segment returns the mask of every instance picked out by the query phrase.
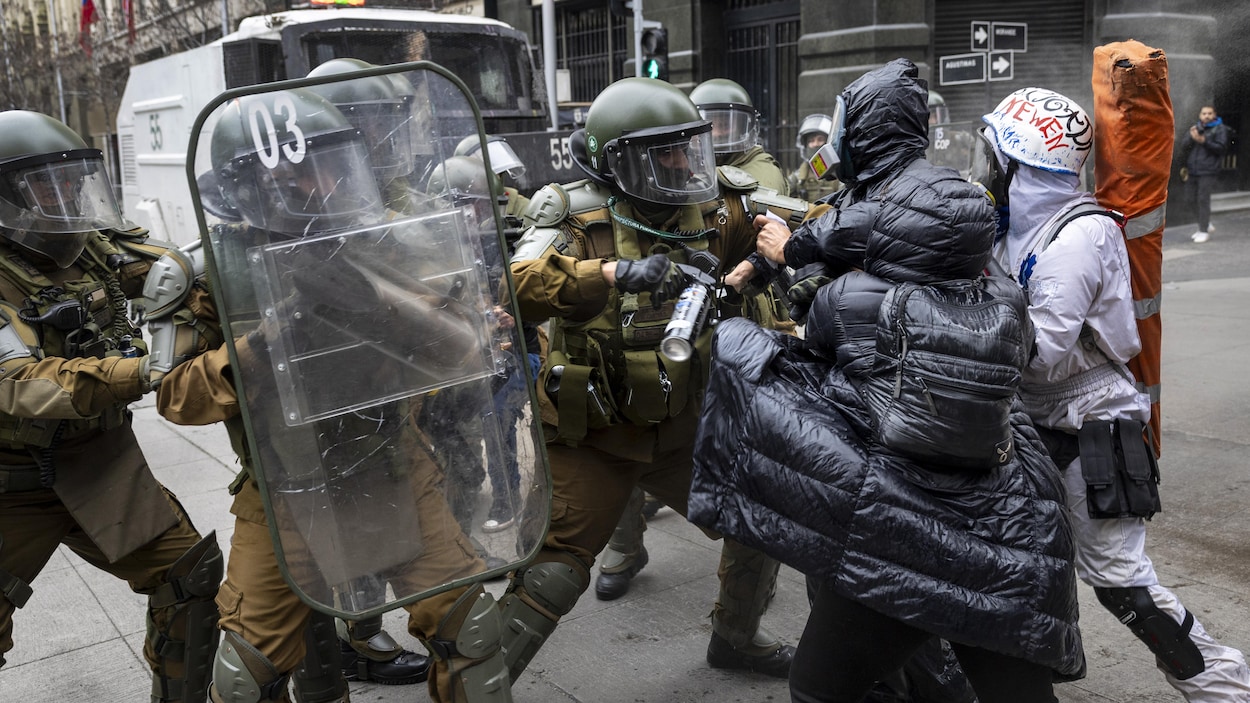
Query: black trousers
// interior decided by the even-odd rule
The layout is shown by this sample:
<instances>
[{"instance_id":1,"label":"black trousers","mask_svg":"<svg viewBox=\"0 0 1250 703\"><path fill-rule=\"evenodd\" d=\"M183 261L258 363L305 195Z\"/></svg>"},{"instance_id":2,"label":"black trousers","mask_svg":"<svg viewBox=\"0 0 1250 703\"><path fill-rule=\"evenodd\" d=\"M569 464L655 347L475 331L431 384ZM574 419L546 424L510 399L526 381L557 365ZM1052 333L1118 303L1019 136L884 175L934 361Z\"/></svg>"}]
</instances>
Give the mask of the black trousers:
<instances>
[{"instance_id":1,"label":"black trousers","mask_svg":"<svg viewBox=\"0 0 1250 703\"><path fill-rule=\"evenodd\" d=\"M856 703L864 698L875 682L892 674L904 664L917 648L934 636L836 594L823 585L817 593L791 669L789 678L792 703ZM1047 667L983 649L950 643L980 703L1055 703L1051 671Z\"/></svg>"},{"instance_id":2,"label":"black trousers","mask_svg":"<svg viewBox=\"0 0 1250 703\"><path fill-rule=\"evenodd\" d=\"M1206 232L1210 223L1211 209L1211 197L1218 180L1218 176L1214 174L1200 176L1191 174L1188 183L1189 189L1195 205L1198 230Z\"/></svg>"}]
</instances>

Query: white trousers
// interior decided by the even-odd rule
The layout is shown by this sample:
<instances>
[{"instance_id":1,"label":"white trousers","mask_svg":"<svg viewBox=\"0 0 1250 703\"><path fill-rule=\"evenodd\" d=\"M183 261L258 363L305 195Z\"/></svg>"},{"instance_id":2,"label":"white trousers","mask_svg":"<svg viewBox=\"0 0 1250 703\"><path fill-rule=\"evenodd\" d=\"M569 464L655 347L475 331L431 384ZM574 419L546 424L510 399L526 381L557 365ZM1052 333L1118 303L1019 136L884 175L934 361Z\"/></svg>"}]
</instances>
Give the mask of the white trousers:
<instances>
[{"instance_id":1,"label":"white trousers","mask_svg":"<svg viewBox=\"0 0 1250 703\"><path fill-rule=\"evenodd\" d=\"M1076 549L1076 573L1085 583L1096 588L1146 587L1157 607L1180 623L1187 612L1174 593L1160 585L1151 560L1145 553L1146 520L1138 518L1112 519L1090 519L1086 504L1086 489L1078 457L1063 473ZM1166 681L1191 703L1250 703L1250 670L1241 651L1218 644L1195 618L1189 636L1204 657L1205 671L1183 682L1164 671Z\"/></svg>"}]
</instances>

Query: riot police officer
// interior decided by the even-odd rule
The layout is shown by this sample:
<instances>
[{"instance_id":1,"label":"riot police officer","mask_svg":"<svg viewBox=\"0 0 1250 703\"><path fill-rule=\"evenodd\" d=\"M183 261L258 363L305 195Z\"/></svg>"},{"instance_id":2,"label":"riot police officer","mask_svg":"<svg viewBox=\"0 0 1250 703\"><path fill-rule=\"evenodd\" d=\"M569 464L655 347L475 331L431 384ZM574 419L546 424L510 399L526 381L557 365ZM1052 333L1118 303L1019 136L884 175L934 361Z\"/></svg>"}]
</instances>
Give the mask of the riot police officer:
<instances>
[{"instance_id":1,"label":"riot police officer","mask_svg":"<svg viewBox=\"0 0 1250 703\"><path fill-rule=\"evenodd\" d=\"M812 172L809 161L819 148L825 145L828 141L832 127L832 116L821 113L814 113L806 116L800 124L796 141L796 148L800 154L801 164L788 178L791 186L791 193L808 201L817 201L841 189L841 183L835 178L820 179Z\"/></svg>"},{"instance_id":2,"label":"riot police officer","mask_svg":"<svg viewBox=\"0 0 1250 703\"><path fill-rule=\"evenodd\" d=\"M760 186L771 189L782 195L790 194L790 185L774 156L765 151L759 141L760 116L745 88L730 79L718 78L702 82L691 91L690 98L697 106L701 115L713 124L713 141L717 166L730 166L744 170L757 180Z\"/></svg>"},{"instance_id":3,"label":"riot police officer","mask_svg":"<svg viewBox=\"0 0 1250 703\"><path fill-rule=\"evenodd\" d=\"M196 302L197 318L212 327L224 313L239 337L182 364L168 376L157 406L166 418L185 425L225 421L244 470L232 486L236 522L229 570L221 596L223 640L214 669L215 702L258 693L261 701L286 701L286 682L320 641L335 637L290 586L321 604L345 610L378 610L373 602L351 603L361 579L380 579L407 602L447 582L468 580L487 570L468 534L461 530L447 503L448 480L432 456L443 440L417 421L423 404L441 381L481 378L483 365L460 371L481 349L470 325L454 318L475 268L464 261L414 263L411 236L458 232L456 212L427 212L414 222L389 220L360 133L326 100L306 90L285 90L241 98L222 108L211 138L212 166L226 203L239 213L243 223L210 229L223 312L203 295ZM468 642L458 638L462 627L502 629L495 602L479 586L442 591L408 607L410 632L427 642L442 669L430 675L431 694L440 699L464 696L463 690L495 693L489 700L510 701L499 638ZM347 700L342 678L321 676L322 688L302 687L301 701ZM243 117L271 110L275 128L268 144L248 130ZM268 258L264 279L250 286L237 281L254 254ZM281 562L270 534L270 518L284 550ZM262 305L260 290L276 297ZM290 386L309 375L307 387ZM235 395L235 380L247 396ZM271 278L268 270L288 264Z\"/></svg>"},{"instance_id":4,"label":"riot police officer","mask_svg":"<svg viewBox=\"0 0 1250 703\"><path fill-rule=\"evenodd\" d=\"M513 218L519 221L529 204L529 199L519 191L526 186L525 176L526 167L504 137L487 135L485 141L491 169L499 178L503 194L500 198L504 206L503 211L505 218ZM475 134L461 140L453 155L473 158L482 161L482 142Z\"/></svg>"},{"instance_id":5,"label":"riot police officer","mask_svg":"<svg viewBox=\"0 0 1250 703\"><path fill-rule=\"evenodd\" d=\"M712 139L718 173L722 178L740 168L760 188L772 190L784 196L790 192L790 185L775 158L759 144L759 115L746 91L740 84L728 79L719 78L704 81L689 94L701 115L712 123ZM645 516L648 511L654 516L660 501L636 489L600 561L600 573L595 582L595 596L602 600L612 600L624 596L628 592L632 578L645 566L649 558L644 545Z\"/></svg>"},{"instance_id":6,"label":"riot police officer","mask_svg":"<svg viewBox=\"0 0 1250 703\"><path fill-rule=\"evenodd\" d=\"M514 575L502 603L505 621L523 623L528 640L503 643L514 681L589 584L589 567L608 541L635 487L642 487L684 515L690 479L691 450L703 388L699 366L708 350L709 330L694 339L694 357L679 361L659 353L660 341L688 277L677 264L701 266L715 280L753 251L754 233L742 201L759 184L740 170L718 183L711 124L683 93L664 81L630 77L610 85L592 103L585 126L571 141L572 156L589 178L574 183L548 186L534 194L527 217L536 223L520 240L511 266L521 315L530 322L550 318L550 349L539 378L540 405L548 439L555 503L563 507L552 516L545 544L534 561ZM794 651L759 626L777 574L778 562L727 540L722 550L721 590L712 618L713 633L706 658L714 667L752 670L784 678ZM769 298L744 299L739 309L721 309L720 315L749 315L764 325L774 325L776 311Z\"/></svg>"},{"instance_id":7,"label":"riot police officer","mask_svg":"<svg viewBox=\"0 0 1250 703\"><path fill-rule=\"evenodd\" d=\"M148 600L147 634L143 652L153 672L152 701L205 701L208 664L216 642L214 598L222 575L222 555L213 533L201 538L177 499L154 478L133 433L128 406L158 385L163 375L127 314L128 301L142 297L153 264L168 247L147 239L146 232L122 221L101 155L60 121L31 111L0 112L0 372L5 401L0 407L0 657L13 646L13 614L31 595L30 584L61 543L95 567L126 581ZM183 335L181 353L194 348L195 338ZM154 291L153 307L165 303Z\"/></svg>"}]
</instances>

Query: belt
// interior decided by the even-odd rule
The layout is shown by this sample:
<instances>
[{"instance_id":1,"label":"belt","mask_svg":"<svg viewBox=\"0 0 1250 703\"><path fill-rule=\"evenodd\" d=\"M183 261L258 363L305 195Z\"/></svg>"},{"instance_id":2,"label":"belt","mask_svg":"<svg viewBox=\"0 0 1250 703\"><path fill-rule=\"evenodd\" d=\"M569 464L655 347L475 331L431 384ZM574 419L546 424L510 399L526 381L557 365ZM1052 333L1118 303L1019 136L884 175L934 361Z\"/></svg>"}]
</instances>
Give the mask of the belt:
<instances>
[{"instance_id":1,"label":"belt","mask_svg":"<svg viewBox=\"0 0 1250 703\"><path fill-rule=\"evenodd\" d=\"M45 489L41 484L40 471L38 467L32 466L28 468L0 469L0 494L32 491Z\"/></svg>"}]
</instances>

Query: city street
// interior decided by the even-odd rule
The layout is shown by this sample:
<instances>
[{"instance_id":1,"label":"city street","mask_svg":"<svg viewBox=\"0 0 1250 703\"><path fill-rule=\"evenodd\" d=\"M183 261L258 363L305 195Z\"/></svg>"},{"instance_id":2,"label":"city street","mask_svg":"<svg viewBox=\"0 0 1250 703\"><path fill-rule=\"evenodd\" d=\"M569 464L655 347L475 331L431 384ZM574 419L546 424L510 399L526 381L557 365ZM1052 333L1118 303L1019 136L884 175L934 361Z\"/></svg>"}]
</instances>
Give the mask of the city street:
<instances>
[{"instance_id":1,"label":"city street","mask_svg":"<svg viewBox=\"0 0 1250 703\"><path fill-rule=\"evenodd\" d=\"M1250 475L1245 456L1250 446L1250 373L1250 210L1216 213L1211 241L1200 245L1190 242L1191 224L1170 226L1164 238L1164 302L1162 512L1151 521L1148 550L1162 579L1217 639L1244 651L1250 648ZM589 703L779 702L789 700L786 682L752 674L733 674L711 669L703 659L710 632L709 613L716 593L719 546L666 508L651 522L646 541L651 560L624 599L600 603L589 590L513 688L516 703L584 702ZM142 655L145 599L62 548L34 583L34 596L16 616L15 646L0 674L0 703L130 703L149 700L150 680ZM232 524L226 487L238 468L221 427L177 428L158 417L149 398L135 406L136 430L158 477L179 496L202 531L214 530L226 551ZM1089 673L1084 680L1056 686L1063 703L1158 703L1182 700L1154 667L1152 654L1098 604L1091 589L1081 586L1082 623ZM799 639L807 614L803 576L785 567L765 625L792 643ZM354 683L353 701L427 702L425 685L393 687ZM407 634L402 610L386 615L387 629L407 647L421 651L420 644Z\"/></svg>"}]
</instances>

